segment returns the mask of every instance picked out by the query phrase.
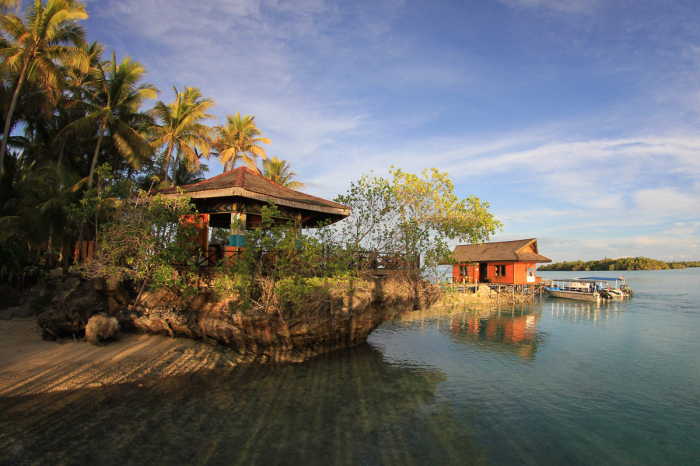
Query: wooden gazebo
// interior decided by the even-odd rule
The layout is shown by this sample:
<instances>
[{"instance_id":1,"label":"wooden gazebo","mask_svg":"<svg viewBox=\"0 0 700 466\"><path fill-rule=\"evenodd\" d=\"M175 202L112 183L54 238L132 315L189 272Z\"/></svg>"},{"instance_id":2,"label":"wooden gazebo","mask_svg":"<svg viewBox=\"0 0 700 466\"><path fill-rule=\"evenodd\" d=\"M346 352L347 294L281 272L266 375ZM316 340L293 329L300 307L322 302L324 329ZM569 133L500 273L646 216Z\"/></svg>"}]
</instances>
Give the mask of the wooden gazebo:
<instances>
[{"instance_id":1,"label":"wooden gazebo","mask_svg":"<svg viewBox=\"0 0 700 466\"><path fill-rule=\"evenodd\" d=\"M239 247L243 247L245 230L250 230L260 227L262 223L262 208L272 201L277 207L280 213L275 222L280 225L292 224L298 232L303 228L313 228L322 223L334 223L350 215L349 207L300 192L284 188L246 167L240 167L204 181L188 185L160 190L157 192L168 197L180 197L179 189L188 194L199 212L200 233L197 241L202 251L210 251L208 234L209 227L230 228L233 223L240 225L237 231L232 231L230 245L223 248L224 252L237 252Z\"/></svg>"}]
</instances>

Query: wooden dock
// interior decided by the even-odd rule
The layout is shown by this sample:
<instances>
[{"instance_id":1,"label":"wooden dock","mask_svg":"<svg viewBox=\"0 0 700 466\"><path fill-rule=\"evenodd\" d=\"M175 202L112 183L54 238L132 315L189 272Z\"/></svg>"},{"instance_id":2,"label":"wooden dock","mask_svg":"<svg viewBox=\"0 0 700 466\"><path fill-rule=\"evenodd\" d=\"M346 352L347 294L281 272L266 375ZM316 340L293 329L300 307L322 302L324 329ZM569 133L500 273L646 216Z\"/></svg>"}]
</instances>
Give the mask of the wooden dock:
<instances>
[{"instance_id":1,"label":"wooden dock","mask_svg":"<svg viewBox=\"0 0 700 466\"><path fill-rule=\"evenodd\" d=\"M479 293L488 292L489 298L497 302L510 303L533 301L537 296L541 297L544 293L544 289L551 285L551 281L546 278L536 283L518 285L510 284L504 284L482 283L478 284L464 283L455 283L443 284L440 286L450 292L463 293ZM484 290L488 287L488 291Z\"/></svg>"}]
</instances>

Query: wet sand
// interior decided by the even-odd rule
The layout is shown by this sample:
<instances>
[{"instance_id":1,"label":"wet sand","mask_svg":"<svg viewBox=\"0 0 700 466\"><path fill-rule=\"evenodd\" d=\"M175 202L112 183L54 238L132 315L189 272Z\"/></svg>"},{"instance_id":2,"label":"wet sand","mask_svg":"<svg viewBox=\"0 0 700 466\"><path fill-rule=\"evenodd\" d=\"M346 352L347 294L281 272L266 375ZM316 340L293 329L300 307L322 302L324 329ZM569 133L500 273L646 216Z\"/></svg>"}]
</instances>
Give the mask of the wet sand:
<instances>
[{"instance_id":1,"label":"wet sand","mask_svg":"<svg viewBox=\"0 0 700 466\"><path fill-rule=\"evenodd\" d=\"M100 347L83 342L68 340L53 342L43 341L35 318L0 321L0 397L54 392L80 388L100 386L191 373L216 367L231 367L236 365L236 359L230 354L224 354L201 342L190 340L138 334L122 334L121 339Z\"/></svg>"}]
</instances>

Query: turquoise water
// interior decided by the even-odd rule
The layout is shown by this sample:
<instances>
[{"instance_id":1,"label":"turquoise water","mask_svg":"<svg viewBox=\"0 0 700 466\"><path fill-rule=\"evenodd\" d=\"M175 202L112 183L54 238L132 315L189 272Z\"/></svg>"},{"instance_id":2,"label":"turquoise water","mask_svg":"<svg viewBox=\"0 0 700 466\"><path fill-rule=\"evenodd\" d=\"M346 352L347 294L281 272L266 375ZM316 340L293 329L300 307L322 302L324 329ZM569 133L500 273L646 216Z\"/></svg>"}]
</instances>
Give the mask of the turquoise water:
<instances>
[{"instance_id":1,"label":"turquoise water","mask_svg":"<svg viewBox=\"0 0 700 466\"><path fill-rule=\"evenodd\" d=\"M416 312L376 329L366 345L316 358L300 365L262 366L127 384L24 397L0 398L0 465L13 464L417 464L571 465L700 464L700 269L649 272L623 272L636 295L632 300L598 305L564 300L537 299L532 305L475 312L449 309ZM549 277L575 277L582 273L549 273Z\"/></svg>"}]
</instances>

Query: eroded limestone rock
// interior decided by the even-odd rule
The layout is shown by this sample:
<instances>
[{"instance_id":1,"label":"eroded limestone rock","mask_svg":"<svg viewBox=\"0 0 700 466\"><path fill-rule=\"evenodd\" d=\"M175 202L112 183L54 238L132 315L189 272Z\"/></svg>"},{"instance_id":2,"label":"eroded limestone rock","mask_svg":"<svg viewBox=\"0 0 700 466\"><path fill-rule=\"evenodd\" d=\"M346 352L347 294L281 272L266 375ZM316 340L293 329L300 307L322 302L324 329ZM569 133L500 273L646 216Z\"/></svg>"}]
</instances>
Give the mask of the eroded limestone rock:
<instances>
[{"instance_id":1,"label":"eroded limestone rock","mask_svg":"<svg viewBox=\"0 0 700 466\"><path fill-rule=\"evenodd\" d=\"M310 297L304 311L298 312L273 305L267 309L261 307L244 309L232 298L221 298L206 291L195 296L180 297L171 291L163 290L145 293L138 305L133 306L134 290L110 291L103 287L86 283L81 287L70 287L61 308L42 314L39 321L45 339L54 339L66 333L78 334L84 329L89 340L97 344L102 340L112 338L113 329L135 330L146 333L205 340L213 346L219 345L237 353L241 361L269 361L300 362L316 355L365 342L371 331L383 323L413 309L413 302L407 299L403 287L378 281L361 283L350 293L343 289L322 290L316 295Z\"/></svg>"},{"instance_id":2,"label":"eroded limestone rock","mask_svg":"<svg viewBox=\"0 0 700 466\"><path fill-rule=\"evenodd\" d=\"M88 321L85 330L86 339L91 343L95 345L99 345L103 342L109 340L116 340L119 338L120 326L116 318L107 316L103 314L98 314L91 317Z\"/></svg>"}]
</instances>

